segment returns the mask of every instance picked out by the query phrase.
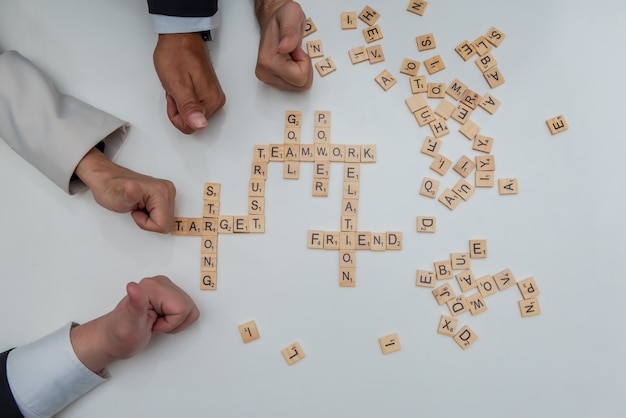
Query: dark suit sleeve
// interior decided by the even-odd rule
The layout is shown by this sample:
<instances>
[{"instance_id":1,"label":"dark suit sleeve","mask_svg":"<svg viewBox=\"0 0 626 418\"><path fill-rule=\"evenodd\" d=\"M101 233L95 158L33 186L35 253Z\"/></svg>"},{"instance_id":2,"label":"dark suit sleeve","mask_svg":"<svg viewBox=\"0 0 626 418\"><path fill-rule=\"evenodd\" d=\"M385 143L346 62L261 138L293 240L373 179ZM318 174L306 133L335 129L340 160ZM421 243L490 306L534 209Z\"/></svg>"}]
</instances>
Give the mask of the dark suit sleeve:
<instances>
[{"instance_id":1,"label":"dark suit sleeve","mask_svg":"<svg viewBox=\"0 0 626 418\"><path fill-rule=\"evenodd\" d=\"M0 417L5 418L23 418L23 416L16 405L15 400L10 389L6 372L6 364L9 351L0 354Z\"/></svg>"},{"instance_id":2,"label":"dark suit sleeve","mask_svg":"<svg viewBox=\"0 0 626 418\"><path fill-rule=\"evenodd\" d=\"M218 0L148 0L149 12L152 14L157 14L181 17L207 17L212 16L218 11Z\"/></svg>"}]
</instances>

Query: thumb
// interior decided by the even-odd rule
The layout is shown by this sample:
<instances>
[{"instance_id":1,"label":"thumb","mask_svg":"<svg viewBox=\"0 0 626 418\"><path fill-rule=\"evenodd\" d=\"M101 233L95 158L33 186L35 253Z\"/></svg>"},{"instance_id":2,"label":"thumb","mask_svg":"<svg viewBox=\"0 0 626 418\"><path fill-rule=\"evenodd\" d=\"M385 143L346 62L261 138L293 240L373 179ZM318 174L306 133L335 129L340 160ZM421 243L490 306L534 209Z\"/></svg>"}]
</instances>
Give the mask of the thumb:
<instances>
[{"instance_id":1,"label":"thumb","mask_svg":"<svg viewBox=\"0 0 626 418\"><path fill-rule=\"evenodd\" d=\"M302 29L298 20L287 18L283 18L279 23L279 43L278 47L279 53L291 53L299 46L302 38Z\"/></svg>"},{"instance_id":2,"label":"thumb","mask_svg":"<svg viewBox=\"0 0 626 418\"><path fill-rule=\"evenodd\" d=\"M196 130L201 129L207 126L208 122L205 114L205 110L193 91L188 91L186 92L173 92L171 95L175 102L178 112L186 125Z\"/></svg>"},{"instance_id":3,"label":"thumb","mask_svg":"<svg viewBox=\"0 0 626 418\"><path fill-rule=\"evenodd\" d=\"M148 297L136 282L131 282L126 285L127 297L127 301L126 305L128 313L133 317L144 318L149 308L149 301Z\"/></svg>"}]
</instances>

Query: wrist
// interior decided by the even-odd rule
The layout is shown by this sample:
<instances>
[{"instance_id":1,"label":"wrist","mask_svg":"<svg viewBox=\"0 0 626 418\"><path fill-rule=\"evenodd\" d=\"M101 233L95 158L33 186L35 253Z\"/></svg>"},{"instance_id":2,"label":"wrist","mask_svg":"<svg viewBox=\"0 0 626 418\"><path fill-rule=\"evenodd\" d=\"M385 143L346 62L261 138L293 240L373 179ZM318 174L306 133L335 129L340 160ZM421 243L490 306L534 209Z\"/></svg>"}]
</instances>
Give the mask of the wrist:
<instances>
[{"instance_id":1,"label":"wrist","mask_svg":"<svg viewBox=\"0 0 626 418\"><path fill-rule=\"evenodd\" d=\"M98 149L94 147L82 158L75 170L76 176L91 189L96 185L105 181L109 177L111 172L116 166L116 165Z\"/></svg>"}]
</instances>

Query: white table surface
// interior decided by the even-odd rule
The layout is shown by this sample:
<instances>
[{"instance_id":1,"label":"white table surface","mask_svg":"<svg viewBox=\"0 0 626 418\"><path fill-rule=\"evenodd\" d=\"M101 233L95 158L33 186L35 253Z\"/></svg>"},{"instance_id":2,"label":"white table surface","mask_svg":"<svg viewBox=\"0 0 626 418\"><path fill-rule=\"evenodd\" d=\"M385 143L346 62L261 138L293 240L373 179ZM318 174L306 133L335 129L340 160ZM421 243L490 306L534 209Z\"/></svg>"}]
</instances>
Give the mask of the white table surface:
<instances>
[{"instance_id":1,"label":"white table surface","mask_svg":"<svg viewBox=\"0 0 626 418\"><path fill-rule=\"evenodd\" d=\"M625 384L624 331L626 281L621 277L625 247L623 162L626 151L623 130L626 3L615 1L431 1L423 17L406 12L407 1L302 1L319 30L305 40L320 39L339 69L323 79L316 73L313 89L305 93L280 92L264 85L254 78L258 31L249 1L222 1L223 25L210 49L228 100L203 133L184 137L166 119L163 93L150 57L156 40L144 1L4 0L0 3L0 48L18 50L47 72L62 90L129 121L134 127L117 161L141 172L173 180L177 188L177 216L201 217L203 182L222 183L221 214L244 215L247 209L247 189L253 144L282 143L285 110L303 111L302 143L312 143L314 110L332 111L332 143L377 145L378 162L361 166L360 231L403 231L403 251L357 252L357 287L338 287L338 252L306 249L307 229L339 230L342 163L332 163L329 197L311 197L312 166L302 163L300 180L283 180L281 163L270 163L266 191L266 234L219 236L218 291L199 291L199 238L152 234L137 229L129 216L106 212L86 193L70 198L0 142L0 277L0 350L31 341L71 320L83 322L110 310L122 296L125 282L165 273L192 295L203 314L198 322L178 336L158 336L144 353L111 366L112 379L62 412L62 417L226 417L415 416L424 417L621 416ZM508 36L493 53L507 82L491 91L503 104L493 116L478 108L472 118L495 143L496 177L518 177L520 194L501 197L496 188L481 189L453 211L417 193L423 176L440 178L428 168L433 159L419 152L429 127L419 128L403 101L410 95L407 77L398 71L405 56L421 61L439 53L448 67L428 80L448 83L456 77L481 94L491 90L473 63L462 61L453 48L465 39L474 40L494 25ZM480 337L466 352L435 329L446 308L436 304L429 289L415 286L415 273L456 252L467 252L469 239L487 239L488 258L471 262L477 277L510 268L518 280L533 276L540 290L541 316L522 318L518 309L519 291L514 287L487 298L485 314L459 316L460 325L469 325ZM384 63L351 65L347 50L365 44L361 31L341 31L339 13L360 10L368 4L379 12ZM442 153L452 160L477 154L451 121L451 134L443 138ZM395 332L399 335L403 350L382 356L377 338ZM262 338L244 346L237 325L255 319ZM297 340L307 356L293 366L286 365L280 351ZM436 234L417 234L414 222L419 215L437 216ZM552 137L544 121L563 113L570 130ZM418 53L414 37L433 32L438 48ZM386 68L399 82L385 93L373 79ZM460 177L452 170L440 179L443 187L451 187Z\"/></svg>"}]
</instances>

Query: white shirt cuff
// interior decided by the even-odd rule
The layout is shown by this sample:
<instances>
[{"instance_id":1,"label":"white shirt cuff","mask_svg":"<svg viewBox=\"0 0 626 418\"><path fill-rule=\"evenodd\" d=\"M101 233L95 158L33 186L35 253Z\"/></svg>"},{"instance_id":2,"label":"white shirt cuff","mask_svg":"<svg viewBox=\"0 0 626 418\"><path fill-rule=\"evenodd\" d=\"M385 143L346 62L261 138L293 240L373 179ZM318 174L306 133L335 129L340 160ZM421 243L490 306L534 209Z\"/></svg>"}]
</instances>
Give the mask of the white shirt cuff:
<instances>
[{"instance_id":1,"label":"white shirt cuff","mask_svg":"<svg viewBox=\"0 0 626 418\"><path fill-rule=\"evenodd\" d=\"M94 373L85 367L76 356L71 344L70 335L71 323L58 330L32 343L15 349L10 352L7 359L7 377L11 391L19 409L26 418L38 418L51 417L80 397L109 378L109 374L106 370L100 375Z\"/></svg>"},{"instance_id":2,"label":"white shirt cuff","mask_svg":"<svg viewBox=\"0 0 626 418\"><path fill-rule=\"evenodd\" d=\"M183 17L163 15L156 14L152 14L154 32L159 34L178 33L185 33L198 32L216 29L220 24L220 12L218 11L215 15L208 17Z\"/></svg>"}]
</instances>

